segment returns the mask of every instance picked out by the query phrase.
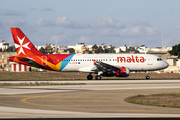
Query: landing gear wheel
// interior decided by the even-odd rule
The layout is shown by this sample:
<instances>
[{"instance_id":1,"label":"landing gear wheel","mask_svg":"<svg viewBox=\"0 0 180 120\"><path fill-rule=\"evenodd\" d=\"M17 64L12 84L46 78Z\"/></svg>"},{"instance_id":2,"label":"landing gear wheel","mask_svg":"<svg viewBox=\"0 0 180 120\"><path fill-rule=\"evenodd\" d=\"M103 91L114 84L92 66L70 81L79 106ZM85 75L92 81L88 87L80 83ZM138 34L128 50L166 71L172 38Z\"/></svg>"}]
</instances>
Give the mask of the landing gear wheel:
<instances>
[{"instance_id":1,"label":"landing gear wheel","mask_svg":"<svg viewBox=\"0 0 180 120\"><path fill-rule=\"evenodd\" d=\"M101 76L100 75L96 75L95 78L97 80L101 80Z\"/></svg>"},{"instance_id":2,"label":"landing gear wheel","mask_svg":"<svg viewBox=\"0 0 180 120\"><path fill-rule=\"evenodd\" d=\"M93 78L93 76L92 75L88 75L87 78L88 80L92 80Z\"/></svg>"},{"instance_id":3,"label":"landing gear wheel","mask_svg":"<svg viewBox=\"0 0 180 120\"><path fill-rule=\"evenodd\" d=\"M145 71L147 81L149 78L150 80L149 74L148 76L148 71Z\"/></svg>"},{"instance_id":4,"label":"landing gear wheel","mask_svg":"<svg viewBox=\"0 0 180 120\"><path fill-rule=\"evenodd\" d=\"M150 77L148 76L146 76L146 79L150 79Z\"/></svg>"}]
</instances>

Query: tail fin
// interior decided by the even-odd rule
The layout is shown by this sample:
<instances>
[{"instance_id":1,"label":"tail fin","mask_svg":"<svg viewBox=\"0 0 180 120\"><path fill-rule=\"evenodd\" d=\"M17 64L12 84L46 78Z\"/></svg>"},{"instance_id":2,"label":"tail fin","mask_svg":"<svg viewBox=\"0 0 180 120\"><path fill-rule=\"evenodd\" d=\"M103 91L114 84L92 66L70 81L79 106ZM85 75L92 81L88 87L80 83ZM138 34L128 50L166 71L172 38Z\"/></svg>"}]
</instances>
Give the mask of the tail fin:
<instances>
[{"instance_id":1,"label":"tail fin","mask_svg":"<svg viewBox=\"0 0 180 120\"><path fill-rule=\"evenodd\" d=\"M18 56L25 55L41 55L44 53L39 52L36 48L26 36L19 28L11 28L11 30L14 41L15 46Z\"/></svg>"}]
</instances>

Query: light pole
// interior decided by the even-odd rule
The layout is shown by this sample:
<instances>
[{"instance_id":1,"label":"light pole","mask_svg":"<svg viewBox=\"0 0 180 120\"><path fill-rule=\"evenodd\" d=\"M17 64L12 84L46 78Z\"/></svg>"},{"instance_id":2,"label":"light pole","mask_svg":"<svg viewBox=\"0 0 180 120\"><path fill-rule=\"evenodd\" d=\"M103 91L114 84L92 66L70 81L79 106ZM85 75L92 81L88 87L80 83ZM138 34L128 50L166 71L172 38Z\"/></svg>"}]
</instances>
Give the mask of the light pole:
<instances>
[{"instance_id":1,"label":"light pole","mask_svg":"<svg viewBox=\"0 0 180 120\"><path fill-rule=\"evenodd\" d=\"M5 41L3 39L2 42L2 71L4 71L4 52L3 45Z\"/></svg>"}]
</instances>

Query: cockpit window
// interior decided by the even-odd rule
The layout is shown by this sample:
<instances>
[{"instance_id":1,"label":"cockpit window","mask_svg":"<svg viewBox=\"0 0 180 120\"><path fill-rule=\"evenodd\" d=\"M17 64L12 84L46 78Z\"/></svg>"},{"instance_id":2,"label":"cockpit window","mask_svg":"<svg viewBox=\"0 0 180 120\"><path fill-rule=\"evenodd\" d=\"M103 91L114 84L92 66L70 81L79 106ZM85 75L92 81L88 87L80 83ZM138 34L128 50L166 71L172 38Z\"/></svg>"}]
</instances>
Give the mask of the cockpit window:
<instances>
[{"instance_id":1,"label":"cockpit window","mask_svg":"<svg viewBox=\"0 0 180 120\"><path fill-rule=\"evenodd\" d=\"M157 58L157 61L162 61L162 59L161 58Z\"/></svg>"}]
</instances>

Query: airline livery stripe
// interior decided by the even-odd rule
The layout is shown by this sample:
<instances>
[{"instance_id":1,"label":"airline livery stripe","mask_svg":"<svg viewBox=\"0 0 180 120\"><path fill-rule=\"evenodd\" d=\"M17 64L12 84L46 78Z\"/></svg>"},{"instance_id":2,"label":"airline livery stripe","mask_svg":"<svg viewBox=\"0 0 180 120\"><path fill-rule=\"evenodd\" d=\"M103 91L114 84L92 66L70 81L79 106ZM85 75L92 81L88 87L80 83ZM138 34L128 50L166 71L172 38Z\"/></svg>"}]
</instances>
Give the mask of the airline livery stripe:
<instances>
[{"instance_id":1,"label":"airline livery stripe","mask_svg":"<svg viewBox=\"0 0 180 120\"><path fill-rule=\"evenodd\" d=\"M75 54L73 54L69 56L62 61L60 71L64 69L69 62L69 60L71 60L74 55Z\"/></svg>"}]
</instances>

